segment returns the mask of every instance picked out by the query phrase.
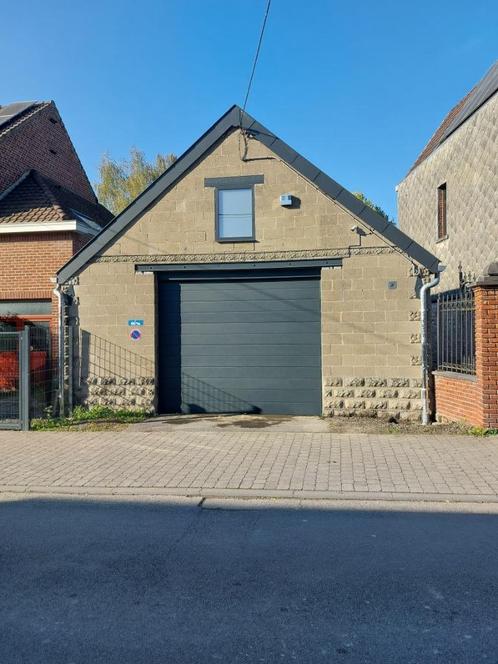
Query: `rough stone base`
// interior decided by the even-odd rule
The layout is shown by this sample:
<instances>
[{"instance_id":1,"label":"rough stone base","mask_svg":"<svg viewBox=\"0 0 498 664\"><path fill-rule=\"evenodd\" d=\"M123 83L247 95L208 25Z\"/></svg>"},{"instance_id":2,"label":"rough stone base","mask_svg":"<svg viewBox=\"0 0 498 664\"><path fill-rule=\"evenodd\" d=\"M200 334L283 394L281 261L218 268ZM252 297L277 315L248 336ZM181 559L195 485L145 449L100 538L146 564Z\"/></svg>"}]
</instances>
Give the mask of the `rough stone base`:
<instances>
[{"instance_id":1,"label":"rough stone base","mask_svg":"<svg viewBox=\"0 0 498 664\"><path fill-rule=\"evenodd\" d=\"M153 412L154 408L155 394L155 379L151 377L129 378L103 377L93 377L88 379L84 385L80 386L76 393L77 402L89 407L100 405L118 409L129 408L142 409Z\"/></svg>"},{"instance_id":2,"label":"rough stone base","mask_svg":"<svg viewBox=\"0 0 498 664\"><path fill-rule=\"evenodd\" d=\"M420 388L422 380L395 377L391 378L369 377L362 378L356 377L335 377L326 379L324 398L324 415L348 417L355 416L373 417L386 419L393 418L397 420L420 420L422 407Z\"/></svg>"}]
</instances>

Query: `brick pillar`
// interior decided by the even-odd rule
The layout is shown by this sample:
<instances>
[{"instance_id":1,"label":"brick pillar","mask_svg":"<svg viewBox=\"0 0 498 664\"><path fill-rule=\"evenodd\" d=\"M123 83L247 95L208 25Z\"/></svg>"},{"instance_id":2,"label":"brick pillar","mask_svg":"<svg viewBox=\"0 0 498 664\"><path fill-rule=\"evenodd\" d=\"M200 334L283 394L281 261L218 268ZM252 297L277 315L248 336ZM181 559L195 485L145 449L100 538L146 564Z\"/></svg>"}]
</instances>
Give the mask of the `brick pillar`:
<instances>
[{"instance_id":1,"label":"brick pillar","mask_svg":"<svg viewBox=\"0 0 498 664\"><path fill-rule=\"evenodd\" d=\"M475 313L476 373L479 384L479 396L482 426L489 428L498 428L498 264L493 264L488 270L488 275L480 279L474 289L476 311ZM492 270L492 266L496 266L497 270Z\"/></svg>"}]
</instances>

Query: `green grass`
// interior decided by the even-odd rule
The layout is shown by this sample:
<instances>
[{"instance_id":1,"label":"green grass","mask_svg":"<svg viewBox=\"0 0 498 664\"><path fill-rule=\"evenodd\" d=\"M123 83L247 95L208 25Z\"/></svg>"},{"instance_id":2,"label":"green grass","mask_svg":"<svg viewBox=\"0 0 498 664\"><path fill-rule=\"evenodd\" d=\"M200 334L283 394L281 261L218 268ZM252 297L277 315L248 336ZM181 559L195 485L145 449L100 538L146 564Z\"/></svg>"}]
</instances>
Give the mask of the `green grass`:
<instances>
[{"instance_id":1,"label":"green grass","mask_svg":"<svg viewBox=\"0 0 498 664\"><path fill-rule=\"evenodd\" d=\"M39 431L48 430L68 430L77 428L79 429L84 428L94 430L114 428L115 425L125 425L140 422L148 418L151 413L142 409L114 409L104 406L94 406L88 409L81 406L76 406L73 411L71 417L55 418L49 417L45 418L35 419L31 420L31 430Z\"/></svg>"},{"instance_id":2,"label":"green grass","mask_svg":"<svg viewBox=\"0 0 498 664\"><path fill-rule=\"evenodd\" d=\"M498 429L494 428L474 427L469 427L469 434L479 437L486 437L496 435L498 435Z\"/></svg>"}]
</instances>

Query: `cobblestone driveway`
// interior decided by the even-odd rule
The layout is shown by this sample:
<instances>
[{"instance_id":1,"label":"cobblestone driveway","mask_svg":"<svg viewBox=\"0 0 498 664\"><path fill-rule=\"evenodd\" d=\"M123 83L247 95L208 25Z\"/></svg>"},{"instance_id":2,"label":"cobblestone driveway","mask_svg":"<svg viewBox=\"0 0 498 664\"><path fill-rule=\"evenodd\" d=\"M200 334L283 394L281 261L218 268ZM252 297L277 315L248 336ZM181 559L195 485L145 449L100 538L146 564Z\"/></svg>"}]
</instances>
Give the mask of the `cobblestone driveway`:
<instances>
[{"instance_id":1,"label":"cobblestone driveway","mask_svg":"<svg viewBox=\"0 0 498 664\"><path fill-rule=\"evenodd\" d=\"M180 431L157 433L127 430L123 432L29 432L0 432L0 491L43 491L85 493L141 493L210 496L214 495L310 497L346 497L495 500L498 492L498 440L459 436L414 436L244 431L240 430L216 432Z\"/></svg>"}]
</instances>

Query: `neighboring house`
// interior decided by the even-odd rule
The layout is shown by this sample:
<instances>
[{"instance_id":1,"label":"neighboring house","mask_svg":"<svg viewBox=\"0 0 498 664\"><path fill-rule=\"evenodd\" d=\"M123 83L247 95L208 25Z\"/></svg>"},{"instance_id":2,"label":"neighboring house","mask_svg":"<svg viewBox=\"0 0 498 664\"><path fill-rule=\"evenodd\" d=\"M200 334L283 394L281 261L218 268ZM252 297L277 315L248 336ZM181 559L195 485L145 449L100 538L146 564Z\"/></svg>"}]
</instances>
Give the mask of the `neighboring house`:
<instances>
[{"instance_id":1,"label":"neighboring house","mask_svg":"<svg viewBox=\"0 0 498 664\"><path fill-rule=\"evenodd\" d=\"M420 285L423 277L438 271L438 259L326 175L235 105L123 212L59 271L57 280L71 302L70 319L79 332L74 371L77 401L91 405L138 406L164 412L235 412L344 415L356 414L419 418L421 405Z\"/></svg>"},{"instance_id":2,"label":"neighboring house","mask_svg":"<svg viewBox=\"0 0 498 664\"><path fill-rule=\"evenodd\" d=\"M437 255L448 268L441 279L440 290L456 288L463 282L475 280L498 255L498 61L491 68L480 82L450 111L415 162L408 174L398 186L398 216L400 228Z\"/></svg>"},{"instance_id":3,"label":"neighboring house","mask_svg":"<svg viewBox=\"0 0 498 664\"><path fill-rule=\"evenodd\" d=\"M99 204L58 112L54 102L18 102L0 107L0 321L0 329L18 328L26 323L50 328L53 342L57 336L57 298L53 295L55 273L73 254L91 239L113 216Z\"/></svg>"}]
</instances>

